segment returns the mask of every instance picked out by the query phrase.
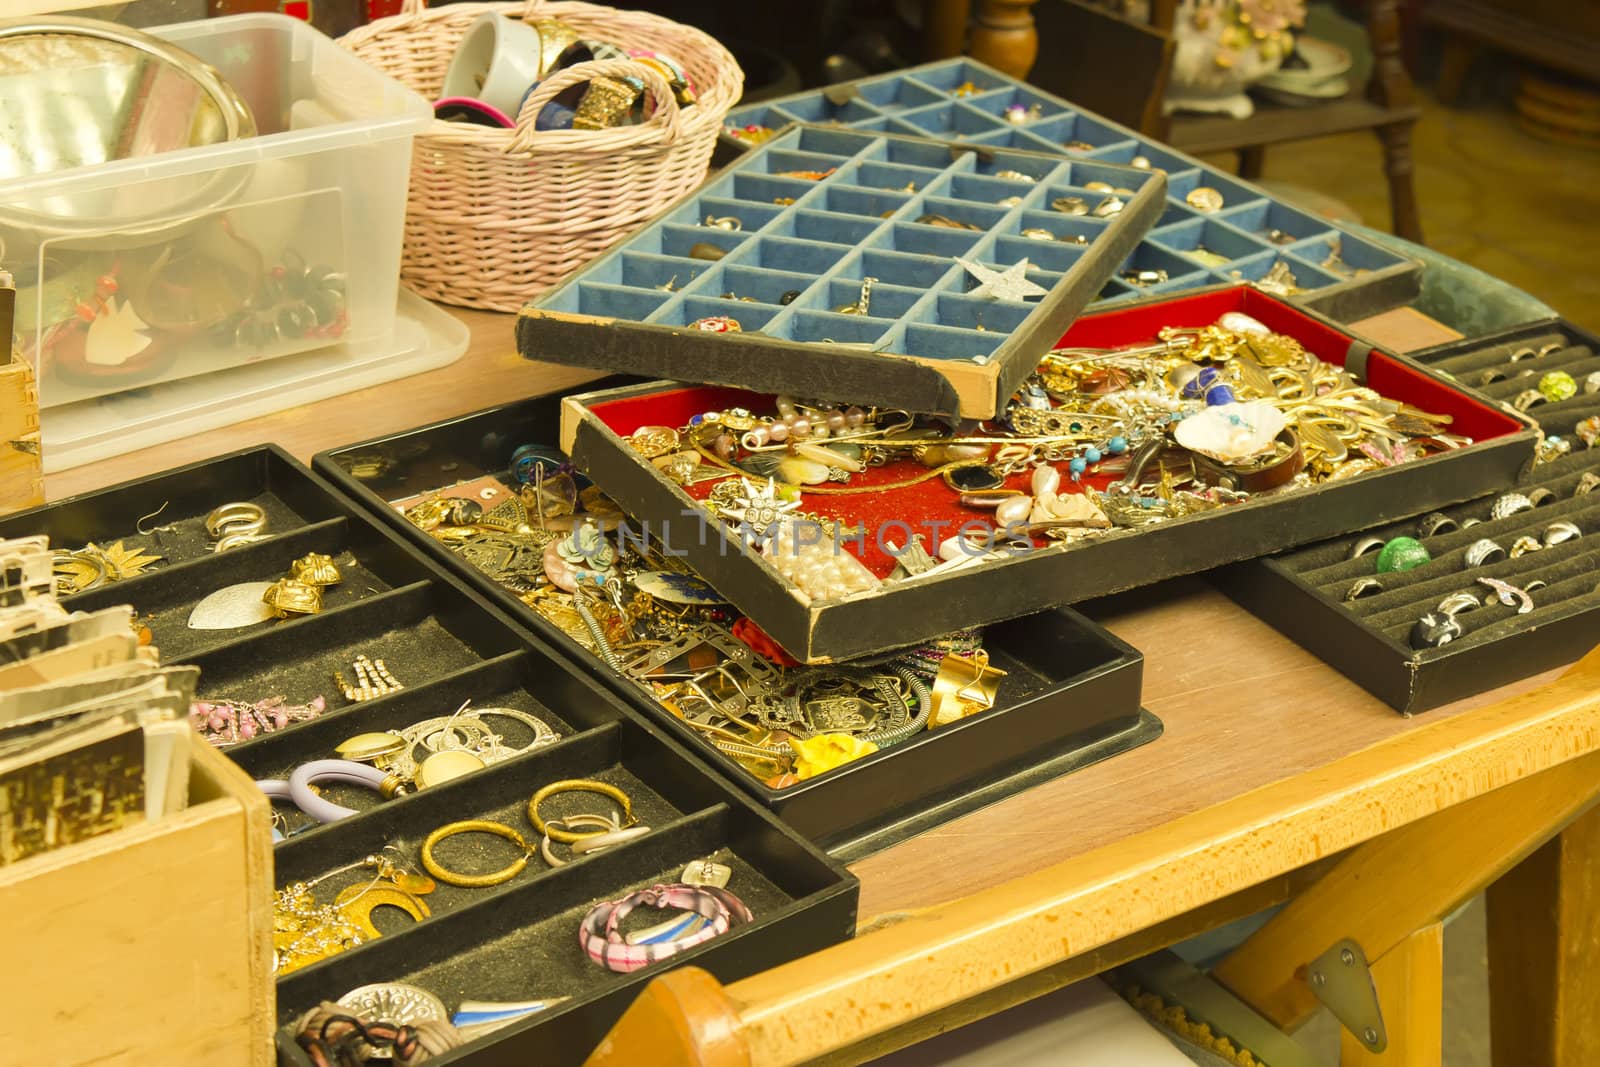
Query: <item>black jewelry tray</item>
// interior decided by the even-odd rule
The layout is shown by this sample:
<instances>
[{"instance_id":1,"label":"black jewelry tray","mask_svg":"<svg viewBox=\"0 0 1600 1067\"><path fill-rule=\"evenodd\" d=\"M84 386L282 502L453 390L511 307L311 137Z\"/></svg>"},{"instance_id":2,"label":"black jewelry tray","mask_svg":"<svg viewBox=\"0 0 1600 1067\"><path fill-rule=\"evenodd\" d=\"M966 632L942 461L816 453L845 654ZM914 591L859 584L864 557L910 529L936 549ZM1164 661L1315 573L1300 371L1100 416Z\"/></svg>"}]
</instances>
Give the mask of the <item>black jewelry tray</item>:
<instances>
[{"instance_id":1,"label":"black jewelry tray","mask_svg":"<svg viewBox=\"0 0 1600 1067\"><path fill-rule=\"evenodd\" d=\"M1477 518L1483 523L1422 539L1434 560L1404 574L1375 575L1375 552L1350 561L1347 553L1362 537L1418 536L1418 520L1392 523L1215 572L1214 581L1233 598L1402 713L1420 712L1571 662L1600 640L1600 494L1572 495L1588 472L1600 476L1600 450L1589 450L1573 431L1577 422L1600 414L1600 393L1583 393L1584 376L1600 370L1600 338L1563 320L1547 320L1412 353L1411 357L1496 401L1506 402L1551 370L1566 370L1578 382L1578 395L1564 402L1535 405L1528 412L1545 433L1571 442L1570 454L1526 468L1514 486L1440 510L1457 522ZM1498 604L1459 615L1464 635L1440 647L1415 651L1408 642L1411 623L1453 592L1490 592L1476 578L1497 578L1518 586L1539 578L1549 584L1533 592L1534 610L1524 615ZM1539 537L1552 522L1573 521L1585 534L1578 540L1465 570L1466 547L1480 538L1491 538L1508 551L1519 536ZM1492 504L1504 492L1536 493L1542 487L1554 496L1540 507L1491 521ZM1385 590L1347 603L1342 598L1356 577L1379 576ZM1544 357L1509 359L1514 352L1560 345ZM1488 370L1504 371L1509 377L1483 386L1481 376Z\"/></svg>"},{"instance_id":2,"label":"black jewelry tray","mask_svg":"<svg viewBox=\"0 0 1600 1067\"><path fill-rule=\"evenodd\" d=\"M371 791L333 785L321 793L359 814L292 834L275 848L275 886L311 878L388 849L407 869L420 872L419 843L436 827L466 818L490 817L537 839L522 810L537 787L562 778L595 777L624 788L651 834L552 869L536 856L518 876L497 887L467 890L441 884L424 898L433 915L418 924L385 908L374 913L384 936L281 977L275 985L280 1024L367 983L405 981L428 989L453 1008L459 1000L568 999L438 1058L444 1064L580 1063L651 976L690 961L730 982L852 936L859 889L854 877L721 778L704 762L486 601L481 595L273 445L235 453L1 518L0 537L47 533L54 548L120 541L167 554L167 566L65 599L74 610L129 602L146 618L166 662L199 664L201 698L284 696L297 704L322 693L329 707L322 716L223 750L253 777L279 777L306 760L329 757L344 738L452 713L468 698L478 707L511 706L538 716L561 736L556 742L427 790L382 801ZM755 920L694 949L631 974L614 974L590 962L578 946L577 924L591 905L658 882L676 881L687 862L709 856L735 868L730 888L753 909ZM184 623L190 605L211 590L241 580L272 580L308 550L333 554L345 576L319 615L225 631L188 631ZM256 502L268 514L270 539L218 555L207 552L202 519L213 507L236 499ZM349 704L331 680L359 652L382 658L406 687L379 699ZM474 871L489 869L516 855L506 842L474 834L440 846L440 856ZM323 882L317 900L372 873L358 868ZM308 1064L286 1028L278 1038L281 1062ZM172 524L157 535L137 535L138 519L167 506L142 525ZM546 803L547 814L559 816L573 798L557 795Z\"/></svg>"},{"instance_id":3,"label":"black jewelry tray","mask_svg":"<svg viewBox=\"0 0 1600 1067\"><path fill-rule=\"evenodd\" d=\"M315 456L314 468L451 572L607 684L610 689L725 768L724 772L792 827L839 858L857 858L1036 783L1144 743L1160 734L1160 722L1140 707L1143 655L1076 612L1063 609L1042 612L987 627L985 644L994 665L1008 672L995 708L783 790L771 789L723 754L703 744L699 736L502 587L410 523L389 503L485 474L505 474L512 452L523 443L555 445L560 396L536 398Z\"/></svg>"}]
</instances>

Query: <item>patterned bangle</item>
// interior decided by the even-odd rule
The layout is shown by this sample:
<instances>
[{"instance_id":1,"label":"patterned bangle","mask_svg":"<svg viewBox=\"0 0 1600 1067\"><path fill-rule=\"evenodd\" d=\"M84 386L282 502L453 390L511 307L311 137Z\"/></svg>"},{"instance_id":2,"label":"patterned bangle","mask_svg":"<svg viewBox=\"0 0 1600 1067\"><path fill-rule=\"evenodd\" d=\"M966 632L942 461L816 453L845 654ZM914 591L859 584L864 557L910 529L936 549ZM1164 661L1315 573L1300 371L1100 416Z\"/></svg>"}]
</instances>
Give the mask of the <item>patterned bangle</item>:
<instances>
[{"instance_id":1,"label":"patterned bangle","mask_svg":"<svg viewBox=\"0 0 1600 1067\"><path fill-rule=\"evenodd\" d=\"M580 927L580 944L592 960L614 972L631 972L710 940L736 926L753 920L750 911L735 895L722 888L674 883L637 891L619 900L599 904L586 915ZM710 921L676 939L652 943L628 944L618 928L622 920L639 905L665 910L674 909L690 911Z\"/></svg>"}]
</instances>

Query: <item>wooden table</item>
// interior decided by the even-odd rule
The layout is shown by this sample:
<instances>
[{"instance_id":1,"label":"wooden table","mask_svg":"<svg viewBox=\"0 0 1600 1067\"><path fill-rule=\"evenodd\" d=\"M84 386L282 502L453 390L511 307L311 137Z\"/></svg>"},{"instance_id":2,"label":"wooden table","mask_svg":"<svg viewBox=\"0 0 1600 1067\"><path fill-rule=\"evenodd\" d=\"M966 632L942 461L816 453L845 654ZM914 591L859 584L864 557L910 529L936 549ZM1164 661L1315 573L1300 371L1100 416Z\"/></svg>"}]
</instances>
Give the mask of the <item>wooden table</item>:
<instances>
[{"instance_id":1,"label":"wooden table","mask_svg":"<svg viewBox=\"0 0 1600 1067\"><path fill-rule=\"evenodd\" d=\"M1340 936L1354 936L1413 984L1438 980L1437 920L1584 810L1600 781L1600 684L1585 675L1561 685L1549 674L1407 720L1198 580L1186 578L1091 605L1090 613L1146 654L1145 703L1166 725L1159 740L944 825L857 863L864 937L720 991L690 968L654 982L596 1062L764 1066L826 1057L849 1062L976 1018L1285 898L1342 853L1288 929L1271 925L1230 961L1232 987L1271 1018L1291 1024L1309 1011L1292 969ZM47 477L51 499L264 441L277 441L297 456L583 382L590 372L522 361L514 354L510 317L467 313L475 340L454 366ZM1539 1053L1503 1062L1575 1066L1590 1047L1565 1021L1600 1014L1582 957L1563 950L1600 934L1600 908L1591 907L1585 857L1596 819L1587 817L1521 868L1491 915L1499 984L1518 994L1495 995L1494 1040ZM641 1060L629 1028L658 1020L665 1004L669 1040L648 1029L650 1056ZM1552 974L1569 973L1586 999L1558 1001ZM1405 876L1374 896L1371 886L1395 875L1396 833ZM1354 912L1317 897L1335 890L1360 905ZM1530 926L1506 926L1508 909L1541 917ZM1438 1063L1436 1055L1394 1057L1380 1063Z\"/></svg>"}]
</instances>

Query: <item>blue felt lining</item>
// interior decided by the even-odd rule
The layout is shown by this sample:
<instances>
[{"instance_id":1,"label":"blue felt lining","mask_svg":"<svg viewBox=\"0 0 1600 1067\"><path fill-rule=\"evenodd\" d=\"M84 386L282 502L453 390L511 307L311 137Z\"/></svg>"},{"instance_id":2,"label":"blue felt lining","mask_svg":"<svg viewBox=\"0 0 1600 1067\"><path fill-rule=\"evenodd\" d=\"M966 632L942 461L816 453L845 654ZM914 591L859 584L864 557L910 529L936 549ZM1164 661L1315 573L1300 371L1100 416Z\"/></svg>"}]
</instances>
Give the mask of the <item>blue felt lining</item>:
<instances>
[{"instance_id":1,"label":"blue felt lining","mask_svg":"<svg viewBox=\"0 0 1600 1067\"><path fill-rule=\"evenodd\" d=\"M1271 249L1269 243L1214 217L1197 217L1152 231L1149 243L1181 253L1190 253L1200 247L1233 260L1241 260Z\"/></svg>"},{"instance_id":2,"label":"blue felt lining","mask_svg":"<svg viewBox=\"0 0 1600 1067\"><path fill-rule=\"evenodd\" d=\"M817 90L733 111L729 125L758 122L775 128L795 117L841 123L853 130L876 130L961 141L993 149L1021 149L1056 154L1072 159L1125 165L1140 157L1169 175L1168 203L1157 225L1161 231L1198 219L1219 219L1253 236L1278 228L1303 241L1331 236L1339 228L1284 204L1219 170L969 59L959 57L855 82L854 98L841 106ZM1378 270L1405 264L1407 260L1347 234L1345 262L1355 269ZM1220 191L1225 206L1218 216L1206 216L1186 206L1183 197L1200 184ZM927 177L872 168L853 183L893 189L913 180L921 192ZM994 201L1023 192L1013 191L990 198L974 195L975 186L963 185L958 175L939 191L945 197ZM1215 250L1246 261L1261 250L1227 237L1217 237ZM1007 106L1039 107L1016 124L1005 119ZM1327 249L1295 248L1295 255L1315 264L1325 257ZM857 161L912 162L869 150L857 157ZM897 149L898 153L942 154L941 144ZM1170 249L1174 233L1156 233L1146 240ZM942 158L918 160L917 165L944 169ZM966 81L978 91L958 97L953 91ZM978 166L970 171L966 181L999 168ZM1089 177L1073 175L1060 183L1078 186ZM840 207L830 208L880 216L887 206L873 213ZM1088 144L1088 149L1066 147L1073 142Z\"/></svg>"},{"instance_id":3,"label":"blue felt lining","mask_svg":"<svg viewBox=\"0 0 1600 1067\"><path fill-rule=\"evenodd\" d=\"M542 307L679 328L716 315L738 320L742 330L802 343L846 344L934 359L967 360L991 355L1031 317L1040 300L1001 301L967 295L978 283L957 257L1001 271L1027 258L1027 277L1048 291L1065 282L1086 252L1082 245L1022 238L1022 229L1037 225L1098 240L1116 226L1104 220L1075 218L1047 210L1050 198L1094 180L1135 189L1153 178L1148 172L1096 162L994 149L980 153L955 151L945 144L880 137L855 129L790 126L637 234L543 297ZM874 295L867 315L843 314L834 309L856 304L865 278L874 278ZM974 106L946 101L940 113L987 121L987 113ZM725 252L717 261L690 257L695 245L711 245ZM930 214L980 227L971 229L916 222ZM737 231L706 224L727 217L740 221ZM815 171L821 178L785 177L783 171ZM1004 88L994 100L1026 98ZM902 84L893 98L917 97Z\"/></svg>"}]
</instances>

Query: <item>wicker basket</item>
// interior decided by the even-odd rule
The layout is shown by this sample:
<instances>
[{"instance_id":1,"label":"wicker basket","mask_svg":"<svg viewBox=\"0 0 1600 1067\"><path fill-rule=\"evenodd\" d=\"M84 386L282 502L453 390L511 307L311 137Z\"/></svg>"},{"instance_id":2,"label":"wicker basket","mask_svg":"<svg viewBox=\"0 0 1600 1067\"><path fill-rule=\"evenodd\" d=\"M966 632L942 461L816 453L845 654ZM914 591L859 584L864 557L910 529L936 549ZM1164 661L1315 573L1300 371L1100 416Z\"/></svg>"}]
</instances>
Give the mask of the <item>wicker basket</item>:
<instances>
[{"instance_id":1,"label":"wicker basket","mask_svg":"<svg viewBox=\"0 0 1600 1067\"><path fill-rule=\"evenodd\" d=\"M458 3L428 11L419 0L407 0L407 11L350 32L339 42L358 56L431 99L437 98L455 49L471 23L487 10L527 18L559 18L587 37L670 56L683 66L697 91L697 103L680 110L666 81L652 69L624 60L581 63L547 78L523 105L514 131L440 121L415 141L402 268L403 281L421 295L455 305L510 312L584 264L703 180L724 117L742 93L743 75L729 51L705 33L655 15L566 0L519 3ZM597 131L536 131L534 118L549 100L571 85L604 75L642 79L653 108L650 118L637 125Z\"/></svg>"}]
</instances>

